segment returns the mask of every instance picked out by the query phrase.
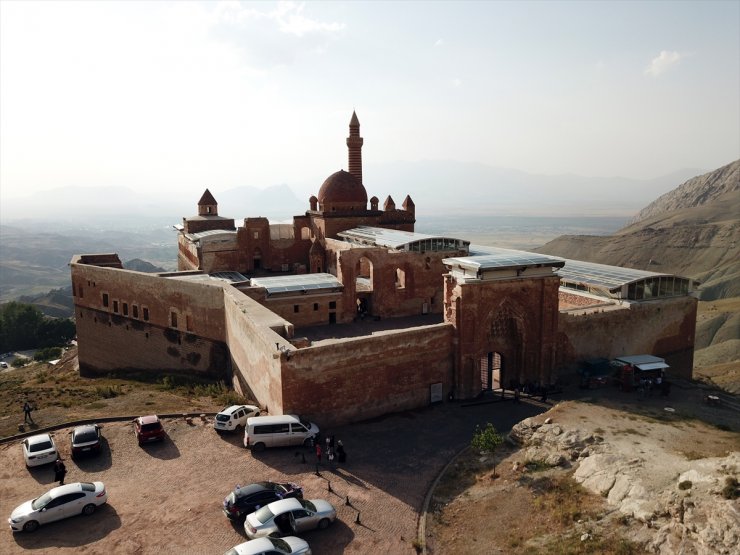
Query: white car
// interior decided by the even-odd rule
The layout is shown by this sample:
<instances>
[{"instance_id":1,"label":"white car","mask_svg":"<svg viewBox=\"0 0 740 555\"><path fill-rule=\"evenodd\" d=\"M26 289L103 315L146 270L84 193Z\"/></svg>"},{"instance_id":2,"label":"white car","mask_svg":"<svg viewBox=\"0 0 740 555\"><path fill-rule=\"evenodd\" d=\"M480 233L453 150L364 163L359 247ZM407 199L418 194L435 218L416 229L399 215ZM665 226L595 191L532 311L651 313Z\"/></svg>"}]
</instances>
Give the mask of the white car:
<instances>
[{"instance_id":1,"label":"white car","mask_svg":"<svg viewBox=\"0 0 740 555\"><path fill-rule=\"evenodd\" d=\"M228 551L223 555L313 555L309 545L305 540L294 536L290 536L282 538L265 537L252 540L238 545Z\"/></svg>"},{"instance_id":2,"label":"white car","mask_svg":"<svg viewBox=\"0 0 740 555\"><path fill-rule=\"evenodd\" d=\"M336 518L336 510L328 501L316 499L310 500L290 498L273 502L246 516L244 527L246 535L251 539L268 536L282 536L296 534L315 529L326 529Z\"/></svg>"},{"instance_id":3,"label":"white car","mask_svg":"<svg viewBox=\"0 0 740 555\"><path fill-rule=\"evenodd\" d=\"M30 467L42 465L55 462L58 457L57 449L53 438L48 433L31 436L23 440L22 447L26 466Z\"/></svg>"},{"instance_id":4,"label":"white car","mask_svg":"<svg viewBox=\"0 0 740 555\"><path fill-rule=\"evenodd\" d=\"M96 508L107 502L107 494L104 484L100 482L89 483L85 482L77 482L53 488L46 493L35 499L26 502L14 509L8 521L13 532L23 531L28 532L33 532L42 524L81 514L90 515L95 512Z\"/></svg>"},{"instance_id":5,"label":"white car","mask_svg":"<svg viewBox=\"0 0 740 555\"><path fill-rule=\"evenodd\" d=\"M217 414L214 420L214 427L216 431L233 431L239 426L245 426L248 418L260 415L260 408L252 405L233 405L225 408Z\"/></svg>"}]
</instances>

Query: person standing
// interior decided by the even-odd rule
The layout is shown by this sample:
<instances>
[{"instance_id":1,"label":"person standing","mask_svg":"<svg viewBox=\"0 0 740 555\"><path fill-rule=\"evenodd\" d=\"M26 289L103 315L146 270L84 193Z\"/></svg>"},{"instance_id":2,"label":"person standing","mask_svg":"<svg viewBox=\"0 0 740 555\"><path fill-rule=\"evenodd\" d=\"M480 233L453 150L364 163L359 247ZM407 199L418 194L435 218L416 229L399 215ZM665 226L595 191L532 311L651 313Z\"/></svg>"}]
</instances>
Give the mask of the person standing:
<instances>
[{"instance_id":1,"label":"person standing","mask_svg":"<svg viewBox=\"0 0 740 555\"><path fill-rule=\"evenodd\" d=\"M322 453L322 449L320 443L317 443L316 446L315 450L316 456L316 461L317 465L321 465Z\"/></svg>"},{"instance_id":2,"label":"person standing","mask_svg":"<svg viewBox=\"0 0 740 555\"><path fill-rule=\"evenodd\" d=\"M29 422L34 423L33 419L31 415L33 408L30 403L26 400L23 406L24 418L24 422Z\"/></svg>"},{"instance_id":3,"label":"person standing","mask_svg":"<svg viewBox=\"0 0 740 555\"><path fill-rule=\"evenodd\" d=\"M330 469L334 470L335 466L334 464L335 462L335 455L333 450L329 448L327 456L329 463Z\"/></svg>"},{"instance_id":4,"label":"person standing","mask_svg":"<svg viewBox=\"0 0 740 555\"><path fill-rule=\"evenodd\" d=\"M54 471L55 469L55 476L54 480L59 482L59 486L64 485L64 480L67 472L66 467L63 462L61 458L58 458L55 462Z\"/></svg>"},{"instance_id":5,"label":"person standing","mask_svg":"<svg viewBox=\"0 0 740 555\"><path fill-rule=\"evenodd\" d=\"M337 454L337 459L338 463L345 463L346 461L346 452L345 452L343 444L341 440L338 440L337 449L336 448Z\"/></svg>"}]
</instances>

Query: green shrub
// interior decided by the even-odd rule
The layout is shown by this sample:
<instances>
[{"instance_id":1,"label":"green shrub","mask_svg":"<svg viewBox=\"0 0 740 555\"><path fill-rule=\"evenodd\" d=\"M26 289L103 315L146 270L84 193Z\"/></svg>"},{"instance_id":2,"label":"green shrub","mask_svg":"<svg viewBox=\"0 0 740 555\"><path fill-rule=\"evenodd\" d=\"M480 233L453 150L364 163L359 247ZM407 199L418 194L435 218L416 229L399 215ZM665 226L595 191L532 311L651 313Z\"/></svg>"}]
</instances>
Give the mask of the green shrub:
<instances>
[{"instance_id":1,"label":"green shrub","mask_svg":"<svg viewBox=\"0 0 740 555\"><path fill-rule=\"evenodd\" d=\"M14 368L20 368L24 366L30 362L30 359L25 357L17 357L10 365Z\"/></svg>"}]
</instances>

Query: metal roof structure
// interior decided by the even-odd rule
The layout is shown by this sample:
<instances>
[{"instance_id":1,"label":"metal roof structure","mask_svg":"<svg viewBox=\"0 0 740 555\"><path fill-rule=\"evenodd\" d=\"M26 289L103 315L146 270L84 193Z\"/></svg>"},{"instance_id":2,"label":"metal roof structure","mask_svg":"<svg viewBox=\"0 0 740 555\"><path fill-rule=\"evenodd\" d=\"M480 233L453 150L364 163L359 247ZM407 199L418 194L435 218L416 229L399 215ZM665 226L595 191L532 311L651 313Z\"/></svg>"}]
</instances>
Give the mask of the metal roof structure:
<instances>
[{"instance_id":1,"label":"metal roof structure","mask_svg":"<svg viewBox=\"0 0 740 555\"><path fill-rule=\"evenodd\" d=\"M644 371L651 370L669 368L670 366L666 364L664 359L662 358L651 355L634 355L630 356L623 356L617 357L613 360L634 366L639 369Z\"/></svg>"},{"instance_id":2,"label":"metal roof structure","mask_svg":"<svg viewBox=\"0 0 740 555\"><path fill-rule=\"evenodd\" d=\"M641 300L687 294L691 291L693 280L671 274L660 273L569 259L560 259L565 263L557 272L561 280L561 286L572 289L586 291L607 298L620 298L634 300ZM470 253L477 258L481 256L500 255L515 252L522 256L544 256L539 254L479 245L470 245Z\"/></svg>"},{"instance_id":3,"label":"metal roof structure","mask_svg":"<svg viewBox=\"0 0 740 555\"><path fill-rule=\"evenodd\" d=\"M562 279L566 279L615 291L633 282L650 278L663 277L675 277L671 274L664 274L634 269L567 259L565 266L558 272Z\"/></svg>"},{"instance_id":4,"label":"metal roof structure","mask_svg":"<svg viewBox=\"0 0 740 555\"><path fill-rule=\"evenodd\" d=\"M389 229L366 226L362 226L338 233L345 241L360 245L383 247L412 252L443 251L467 250L470 242L462 239Z\"/></svg>"},{"instance_id":5,"label":"metal roof structure","mask_svg":"<svg viewBox=\"0 0 740 555\"><path fill-rule=\"evenodd\" d=\"M324 273L289 275L273 277L251 278L251 285L265 288L268 295L279 293L299 293L318 292L322 290L338 291L342 289L343 285L333 274Z\"/></svg>"},{"instance_id":6,"label":"metal roof structure","mask_svg":"<svg viewBox=\"0 0 740 555\"><path fill-rule=\"evenodd\" d=\"M212 230L208 230L195 233L190 233L186 235L191 239L198 241L201 239L208 237L212 237L220 235L229 236L236 236L237 232L236 230L231 230L216 229Z\"/></svg>"},{"instance_id":7,"label":"metal roof structure","mask_svg":"<svg viewBox=\"0 0 740 555\"><path fill-rule=\"evenodd\" d=\"M448 258L443 260L444 264L451 266L456 266L468 270L477 272L495 269L539 267L555 267L560 268L565 264L565 260L547 255L504 249L498 249L502 252L485 254L481 254L473 256Z\"/></svg>"}]
</instances>

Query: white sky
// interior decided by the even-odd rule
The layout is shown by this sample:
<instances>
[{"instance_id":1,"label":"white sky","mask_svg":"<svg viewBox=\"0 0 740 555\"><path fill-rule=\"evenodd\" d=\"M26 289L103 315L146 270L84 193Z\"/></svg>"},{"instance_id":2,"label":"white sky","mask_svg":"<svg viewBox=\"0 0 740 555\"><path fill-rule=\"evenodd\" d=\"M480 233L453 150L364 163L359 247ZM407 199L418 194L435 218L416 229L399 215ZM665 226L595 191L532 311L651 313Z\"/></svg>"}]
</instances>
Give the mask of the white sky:
<instances>
[{"instance_id":1,"label":"white sky","mask_svg":"<svg viewBox=\"0 0 740 555\"><path fill-rule=\"evenodd\" d=\"M740 157L740 2L355 2L260 3L212 2L22 2L0 1L0 197L13 197L62 186L126 186L141 192L180 191L189 196L239 186L316 183L347 164L345 138L353 107L362 123L364 165L400 160L444 159L477 162L536 173L650 178L688 167L713 169Z\"/></svg>"}]
</instances>

